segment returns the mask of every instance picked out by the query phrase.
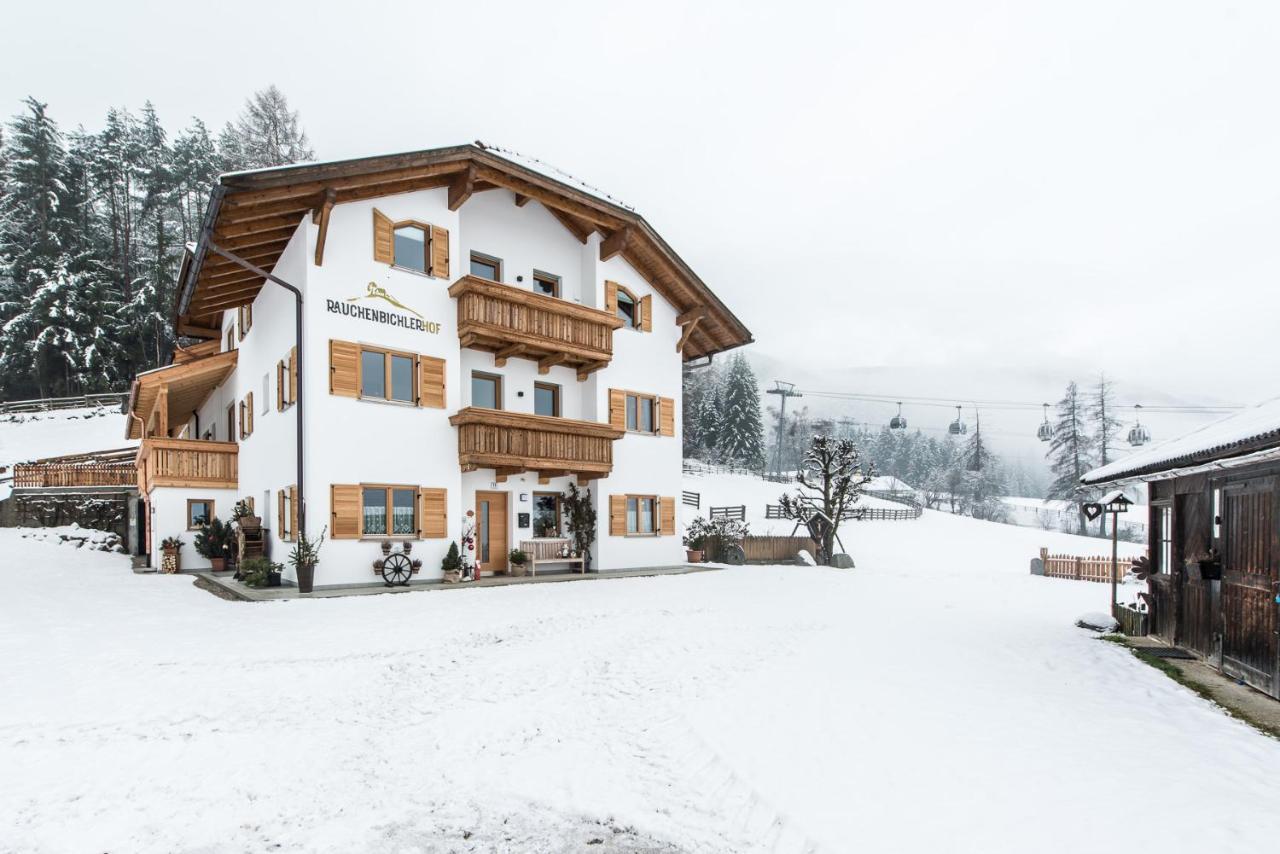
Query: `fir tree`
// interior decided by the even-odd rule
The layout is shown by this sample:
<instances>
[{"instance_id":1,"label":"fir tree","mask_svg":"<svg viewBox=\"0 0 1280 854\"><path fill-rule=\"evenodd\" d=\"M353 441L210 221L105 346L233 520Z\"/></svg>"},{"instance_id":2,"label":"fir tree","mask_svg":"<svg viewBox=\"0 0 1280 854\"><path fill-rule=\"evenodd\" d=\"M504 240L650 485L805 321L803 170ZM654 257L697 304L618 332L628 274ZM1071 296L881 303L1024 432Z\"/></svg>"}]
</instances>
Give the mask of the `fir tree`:
<instances>
[{"instance_id":1,"label":"fir tree","mask_svg":"<svg viewBox=\"0 0 1280 854\"><path fill-rule=\"evenodd\" d=\"M1115 415L1113 384L1103 375L1099 375L1096 385L1092 388L1086 411L1087 416L1093 427L1092 439L1096 461L1099 466L1103 466L1114 460L1122 425L1120 421ZM1106 537L1107 514L1099 515L1099 534Z\"/></svg>"},{"instance_id":2,"label":"fir tree","mask_svg":"<svg viewBox=\"0 0 1280 854\"><path fill-rule=\"evenodd\" d=\"M1085 517L1083 512L1084 492L1079 480L1091 467L1092 440L1088 432L1085 406L1076 383L1072 381L1068 384L1064 396L1057 404L1057 415L1053 435L1047 455L1054 478L1050 484L1046 497L1076 504L1079 521L1079 533L1086 534Z\"/></svg>"},{"instance_id":3,"label":"fir tree","mask_svg":"<svg viewBox=\"0 0 1280 854\"><path fill-rule=\"evenodd\" d=\"M765 463L759 387L753 371L745 358L739 354L731 362L725 377L721 408L723 415L723 421L718 430L717 447L724 458L755 470L763 470Z\"/></svg>"}]
</instances>

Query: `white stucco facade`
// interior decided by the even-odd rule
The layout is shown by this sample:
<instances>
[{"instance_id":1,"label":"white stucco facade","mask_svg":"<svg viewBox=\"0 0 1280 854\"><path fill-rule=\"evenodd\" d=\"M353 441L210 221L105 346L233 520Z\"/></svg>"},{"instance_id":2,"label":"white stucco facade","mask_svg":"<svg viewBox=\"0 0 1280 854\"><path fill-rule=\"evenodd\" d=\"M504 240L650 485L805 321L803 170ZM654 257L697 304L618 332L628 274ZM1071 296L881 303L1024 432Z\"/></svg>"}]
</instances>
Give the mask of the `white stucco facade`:
<instances>
[{"instance_id":1,"label":"white stucco facade","mask_svg":"<svg viewBox=\"0 0 1280 854\"><path fill-rule=\"evenodd\" d=\"M293 543L280 539L276 518L277 492L297 483L297 406L303 406L306 532L313 536L328 528L315 579L316 586L381 583L371 564L380 555L381 537L334 538L333 484L400 485L447 490L446 536L413 539L413 556L423 561L414 583L439 580L441 559L461 534L468 510L476 510L476 490L508 493L506 543L511 548L533 537L521 516L532 512L533 492L565 493L574 476L553 476L539 484L539 471L500 474L493 468L464 472L459 462L459 434L449 417L472 404L472 372L501 376L503 411L534 414L534 382L558 385L561 418L608 423L611 388L674 400L674 436L629 431L612 442L612 472L606 477L576 480L591 491L598 517L598 536L591 553L593 572L683 564L682 532L622 535L610 532L610 496L641 495L679 500L681 492L681 409L682 361L677 309L620 255L602 262L598 233L582 242L536 200L519 204L511 190L497 188L476 193L457 210L449 211L448 188L440 187L333 206L321 266L314 262L320 226L304 217L272 272L303 292L303 341L297 404L277 410L277 365L295 343L295 300L285 288L267 282L253 301L252 326L241 338L234 309L223 312L222 350L231 342L238 350L236 367L181 428L183 437L238 441L238 489L155 488L150 496L153 561L158 563L160 538L186 533L186 499L215 498L218 516L226 520L236 499L251 498L270 533L269 555L283 564ZM606 281L621 283L639 300L651 296L651 330L621 328L612 332L613 359L581 380L575 368L554 365L541 374L536 360L514 357L499 367L492 352L460 346L456 300L447 293L450 285L467 275L472 251L502 260L501 283L530 291L535 273L559 278L561 300L599 309L606 305ZM436 408L330 393L330 342L337 340L444 360L445 406ZM445 279L375 261L374 208L392 220L428 223L448 230L450 273ZM420 315L427 330L335 313L334 303L366 305L400 317ZM254 431L243 439L233 434L229 416L250 391L254 396ZM371 283L400 304L366 298ZM193 552L183 552L184 569L202 565Z\"/></svg>"}]
</instances>

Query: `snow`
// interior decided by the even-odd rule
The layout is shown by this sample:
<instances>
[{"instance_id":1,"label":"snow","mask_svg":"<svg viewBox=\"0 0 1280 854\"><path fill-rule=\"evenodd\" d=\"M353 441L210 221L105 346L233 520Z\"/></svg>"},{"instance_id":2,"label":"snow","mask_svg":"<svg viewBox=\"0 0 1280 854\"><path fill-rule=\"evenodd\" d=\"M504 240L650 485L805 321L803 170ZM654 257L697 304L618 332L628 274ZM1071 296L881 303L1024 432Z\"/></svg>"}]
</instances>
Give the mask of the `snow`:
<instances>
[{"instance_id":1,"label":"snow","mask_svg":"<svg viewBox=\"0 0 1280 854\"><path fill-rule=\"evenodd\" d=\"M1135 452L1117 461L1088 472L1082 480L1088 484L1098 484L1120 479L1146 469L1183 462L1229 449L1233 446L1262 439L1280 439L1280 396L1266 401L1190 432L1147 449Z\"/></svg>"},{"instance_id":2,"label":"snow","mask_svg":"<svg viewBox=\"0 0 1280 854\"><path fill-rule=\"evenodd\" d=\"M1119 628L1116 620L1108 614L1092 611L1081 615L1076 621L1076 626L1099 632L1112 632Z\"/></svg>"},{"instance_id":3,"label":"snow","mask_svg":"<svg viewBox=\"0 0 1280 854\"><path fill-rule=\"evenodd\" d=\"M795 493L799 488L798 484L767 481L753 475L706 472L696 470L685 474L682 489L700 493L700 508L681 505L681 521L686 527L695 516L709 516L709 507L745 505L750 534L782 536L790 535L796 523L791 520L766 518L766 505L777 505L783 493ZM904 509L904 504L864 495L855 506L871 508ZM842 540L847 526L878 524L910 524L902 522L850 522L843 523L841 530Z\"/></svg>"},{"instance_id":4,"label":"snow","mask_svg":"<svg viewBox=\"0 0 1280 854\"><path fill-rule=\"evenodd\" d=\"M836 852L842 851L1075 852L1099 839L1134 840L1163 853L1269 851L1280 834L1280 743L1264 737L1113 645L1072 625L1079 613L1106 608L1107 585L1030 576L1027 562L1039 551L1093 554L1094 540L928 512L915 522L852 524L844 537L858 572L812 567L739 567L687 575L255 604L222 601L194 587L187 576L133 575L124 556L73 550L0 532L0 850L161 852L531 851ZM1137 773L1160 790L1159 821L1135 822L1130 780Z\"/></svg>"},{"instance_id":5,"label":"snow","mask_svg":"<svg viewBox=\"0 0 1280 854\"><path fill-rule=\"evenodd\" d=\"M124 551L120 536L113 532L89 528L82 528L77 522L70 525L40 528L23 528L17 529L20 537L38 542L101 551Z\"/></svg>"},{"instance_id":6,"label":"snow","mask_svg":"<svg viewBox=\"0 0 1280 854\"><path fill-rule=\"evenodd\" d=\"M117 407L87 407L46 412L12 414L0 418L0 465L9 469L4 476L10 476L13 464L56 456L137 446L137 442L125 439L126 418ZM0 500L10 494L9 482L0 485Z\"/></svg>"}]
</instances>

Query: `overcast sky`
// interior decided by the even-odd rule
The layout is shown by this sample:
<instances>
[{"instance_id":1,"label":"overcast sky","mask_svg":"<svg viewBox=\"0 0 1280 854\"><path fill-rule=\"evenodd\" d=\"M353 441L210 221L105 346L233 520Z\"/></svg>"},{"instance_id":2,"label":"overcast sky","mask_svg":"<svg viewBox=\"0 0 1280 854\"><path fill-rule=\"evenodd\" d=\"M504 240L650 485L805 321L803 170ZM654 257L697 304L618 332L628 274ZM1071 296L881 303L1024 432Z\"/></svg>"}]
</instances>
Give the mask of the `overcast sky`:
<instances>
[{"instance_id":1,"label":"overcast sky","mask_svg":"<svg viewBox=\"0 0 1280 854\"><path fill-rule=\"evenodd\" d=\"M63 127L99 128L107 106L154 102L172 132L196 114L215 127L235 115L249 91L275 82L299 110L321 159L485 140L541 157L636 206L752 329L761 357L850 368L899 367L917 380L902 393L990 395L992 389L952 389L957 367L1083 378L1103 368L1129 386L1197 399L1254 400L1280 393L1274 328L1280 316L1280 109L1280 2L1060 2L622 3L243 3L22 3L5 8L0 103L11 114L28 93L46 102ZM948 389L927 379L944 366Z\"/></svg>"}]
</instances>

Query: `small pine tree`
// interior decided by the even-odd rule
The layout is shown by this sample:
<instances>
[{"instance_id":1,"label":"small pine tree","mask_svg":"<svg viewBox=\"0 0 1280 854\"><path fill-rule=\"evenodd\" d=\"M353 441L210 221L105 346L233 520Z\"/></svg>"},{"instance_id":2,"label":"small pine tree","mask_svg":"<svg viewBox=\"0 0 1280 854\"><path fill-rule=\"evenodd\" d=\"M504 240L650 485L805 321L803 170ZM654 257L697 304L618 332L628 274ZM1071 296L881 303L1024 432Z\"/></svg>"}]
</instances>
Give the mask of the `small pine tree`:
<instances>
[{"instance_id":1,"label":"small pine tree","mask_svg":"<svg viewBox=\"0 0 1280 854\"><path fill-rule=\"evenodd\" d=\"M723 420L717 439L717 447L724 458L755 470L763 470L765 463L765 453L759 388L754 372L745 358L739 354L732 361L725 377L722 404Z\"/></svg>"}]
</instances>

